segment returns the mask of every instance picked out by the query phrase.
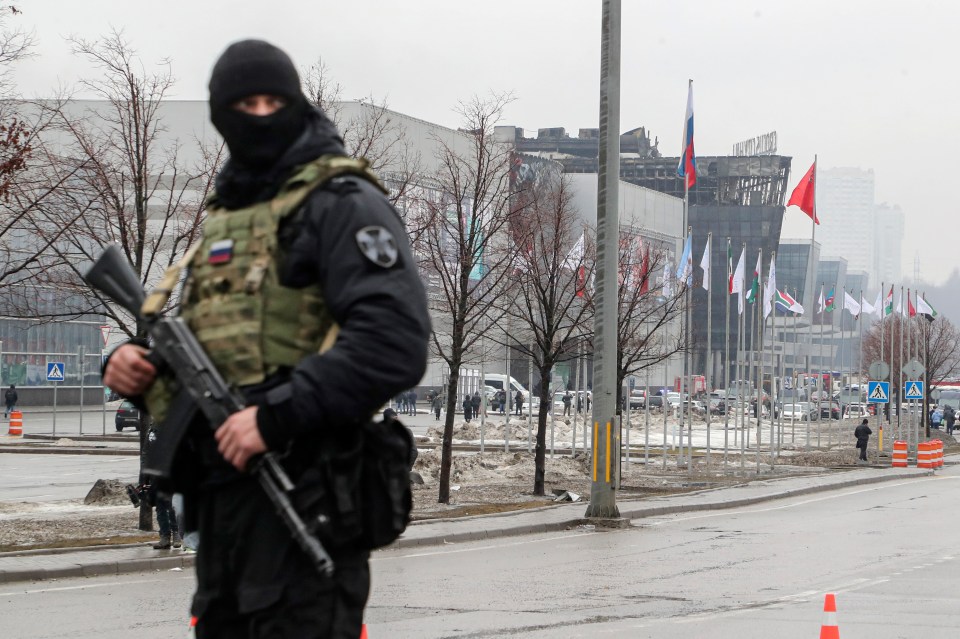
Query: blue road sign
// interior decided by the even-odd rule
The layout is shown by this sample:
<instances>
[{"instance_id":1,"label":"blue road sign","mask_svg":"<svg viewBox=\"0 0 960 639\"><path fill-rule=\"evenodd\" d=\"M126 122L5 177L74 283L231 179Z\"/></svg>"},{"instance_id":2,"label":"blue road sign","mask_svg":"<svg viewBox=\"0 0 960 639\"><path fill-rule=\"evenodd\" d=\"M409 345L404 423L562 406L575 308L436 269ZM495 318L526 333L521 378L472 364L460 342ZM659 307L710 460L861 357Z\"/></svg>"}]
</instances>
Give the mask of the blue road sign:
<instances>
[{"instance_id":1,"label":"blue road sign","mask_svg":"<svg viewBox=\"0 0 960 639\"><path fill-rule=\"evenodd\" d=\"M636 378L633 376L629 376L628 381L629 387L631 390L635 388L636 382Z\"/></svg>"},{"instance_id":2,"label":"blue road sign","mask_svg":"<svg viewBox=\"0 0 960 639\"><path fill-rule=\"evenodd\" d=\"M908 400L922 400L924 397L924 382L922 381L911 380L904 383L904 397Z\"/></svg>"},{"instance_id":3,"label":"blue road sign","mask_svg":"<svg viewBox=\"0 0 960 639\"><path fill-rule=\"evenodd\" d=\"M890 383L881 381L869 381L868 384L867 401L870 403L889 403L890 399Z\"/></svg>"},{"instance_id":4,"label":"blue road sign","mask_svg":"<svg viewBox=\"0 0 960 639\"><path fill-rule=\"evenodd\" d=\"M64 362L47 362L46 381L60 382L64 381Z\"/></svg>"}]
</instances>

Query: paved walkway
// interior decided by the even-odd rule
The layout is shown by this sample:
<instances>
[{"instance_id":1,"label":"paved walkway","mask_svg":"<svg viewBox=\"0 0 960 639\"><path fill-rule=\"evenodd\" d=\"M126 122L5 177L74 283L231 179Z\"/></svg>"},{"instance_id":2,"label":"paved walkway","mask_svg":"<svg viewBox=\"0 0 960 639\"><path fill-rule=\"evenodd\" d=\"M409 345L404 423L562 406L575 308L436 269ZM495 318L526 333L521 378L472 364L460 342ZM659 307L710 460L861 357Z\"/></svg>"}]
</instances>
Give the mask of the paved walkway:
<instances>
[{"instance_id":1,"label":"paved walkway","mask_svg":"<svg viewBox=\"0 0 960 639\"><path fill-rule=\"evenodd\" d=\"M586 503L574 503L500 514L414 522L392 548L405 548L463 542L508 536L570 529L582 525L626 525L627 521L667 514L738 507L767 501L866 484L928 476L932 471L914 468L900 469L867 467L843 472L828 472L823 475L766 479L731 487L712 489L684 494L618 502L621 520L600 522L584 519ZM195 555L178 550L156 551L147 544L56 551L38 551L15 553L0 553L0 583L28 582L48 579L188 568L194 564Z\"/></svg>"}]
</instances>

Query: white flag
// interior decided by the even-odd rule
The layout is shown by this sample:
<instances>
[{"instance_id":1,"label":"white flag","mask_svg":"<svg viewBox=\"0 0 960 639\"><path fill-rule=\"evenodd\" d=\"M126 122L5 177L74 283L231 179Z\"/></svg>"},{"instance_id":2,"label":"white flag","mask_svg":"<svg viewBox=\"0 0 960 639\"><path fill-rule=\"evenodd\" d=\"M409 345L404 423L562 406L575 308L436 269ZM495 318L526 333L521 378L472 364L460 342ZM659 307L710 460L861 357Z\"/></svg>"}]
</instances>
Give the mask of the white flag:
<instances>
[{"instance_id":1,"label":"white flag","mask_svg":"<svg viewBox=\"0 0 960 639\"><path fill-rule=\"evenodd\" d=\"M700 264L700 266L703 271L703 275L702 286L704 289L709 291L710 285L710 238L709 235Z\"/></svg>"},{"instance_id":2,"label":"white flag","mask_svg":"<svg viewBox=\"0 0 960 639\"><path fill-rule=\"evenodd\" d=\"M861 313L866 314L871 314L875 313L875 309L873 305L872 305L863 298L863 295L861 291L860 306Z\"/></svg>"},{"instance_id":3,"label":"white flag","mask_svg":"<svg viewBox=\"0 0 960 639\"><path fill-rule=\"evenodd\" d=\"M852 314L854 318L858 317L861 311L861 304L854 298L844 291L844 308Z\"/></svg>"},{"instance_id":4,"label":"white flag","mask_svg":"<svg viewBox=\"0 0 960 639\"><path fill-rule=\"evenodd\" d=\"M877 319L883 319L883 306L884 308L883 300L882 289L878 292L876 300L873 306L873 312Z\"/></svg>"},{"instance_id":5,"label":"white flag","mask_svg":"<svg viewBox=\"0 0 960 639\"><path fill-rule=\"evenodd\" d=\"M672 295L671 277L672 271L670 262L668 260L664 265L662 280L663 297L669 299Z\"/></svg>"},{"instance_id":6,"label":"white flag","mask_svg":"<svg viewBox=\"0 0 960 639\"><path fill-rule=\"evenodd\" d=\"M744 308L744 283L746 251L744 247L733 275L733 281L731 289L731 294L736 293L738 296L738 313L742 315Z\"/></svg>"},{"instance_id":7,"label":"white flag","mask_svg":"<svg viewBox=\"0 0 960 639\"><path fill-rule=\"evenodd\" d=\"M564 267L572 270L576 270L582 266L585 253L585 233L583 233L565 258L563 265Z\"/></svg>"},{"instance_id":8,"label":"white flag","mask_svg":"<svg viewBox=\"0 0 960 639\"><path fill-rule=\"evenodd\" d=\"M687 286L692 285L692 273L693 269L692 260L692 234L688 234L684 246L678 265L677 273L676 273L678 281L686 282Z\"/></svg>"},{"instance_id":9,"label":"white flag","mask_svg":"<svg viewBox=\"0 0 960 639\"><path fill-rule=\"evenodd\" d=\"M895 308L895 312L903 316L907 315L906 311L903 305L903 293L901 292L896 309Z\"/></svg>"},{"instance_id":10,"label":"white flag","mask_svg":"<svg viewBox=\"0 0 960 639\"><path fill-rule=\"evenodd\" d=\"M822 284L818 302L818 313L823 314L825 307L825 302L823 292L823 286Z\"/></svg>"},{"instance_id":11,"label":"white flag","mask_svg":"<svg viewBox=\"0 0 960 639\"><path fill-rule=\"evenodd\" d=\"M771 259L769 267L768 276L765 289L764 291L763 302L764 319L766 319L773 310L773 301L777 295L775 264L775 260Z\"/></svg>"}]
</instances>

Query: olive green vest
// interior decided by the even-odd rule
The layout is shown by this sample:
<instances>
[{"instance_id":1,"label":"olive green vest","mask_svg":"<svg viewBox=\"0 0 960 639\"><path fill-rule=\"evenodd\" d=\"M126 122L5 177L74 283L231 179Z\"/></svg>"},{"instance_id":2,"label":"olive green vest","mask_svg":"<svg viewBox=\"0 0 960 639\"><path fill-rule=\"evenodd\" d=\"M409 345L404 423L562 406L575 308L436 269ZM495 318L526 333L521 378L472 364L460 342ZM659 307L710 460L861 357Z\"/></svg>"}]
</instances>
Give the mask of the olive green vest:
<instances>
[{"instance_id":1,"label":"olive green vest","mask_svg":"<svg viewBox=\"0 0 960 639\"><path fill-rule=\"evenodd\" d=\"M280 368L293 367L307 355L317 353L333 322L325 307L322 292L317 284L298 289L284 287L279 280L278 268L279 252L277 233L282 220L296 211L312 191L331 179L344 174L358 175L386 192L369 169L366 161L337 156L324 156L297 170L272 200L229 211L219 205L215 194L207 201L207 216L203 226L203 239L190 261L190 272L184 288L184 300L181 315L226 381L242 386L260 382Z\"/></svg>"}]
</instances>

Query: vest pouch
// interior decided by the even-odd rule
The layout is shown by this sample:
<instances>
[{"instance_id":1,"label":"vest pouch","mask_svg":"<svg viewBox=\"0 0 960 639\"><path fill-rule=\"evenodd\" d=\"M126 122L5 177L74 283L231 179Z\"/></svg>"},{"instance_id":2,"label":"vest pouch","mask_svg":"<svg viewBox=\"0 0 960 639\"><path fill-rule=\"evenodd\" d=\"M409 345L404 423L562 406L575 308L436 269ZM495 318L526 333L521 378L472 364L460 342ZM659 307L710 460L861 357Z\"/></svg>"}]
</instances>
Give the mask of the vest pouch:
<instances>
[{"instance_id":1,"label":"vest pouch","mask_svg":"<svg viewBox=\"0 0 960 639\"><path fill-rule=\"evenodd\" d=\"M356 447L351 450L341 450L334 454L324 454L320 464L309 467L300 474L292 494L293 505L311 531L315 533L324 544L334 548L355 544L360 536L362 527L361 510L361 489L360 443L358 439Z\"/></svg>"},{"instance_id":2,"label":"vest pouch","mask_svg":"<svg viewBox=\"0 0 960 639\"><path fill-rule=\"evenodd\" d=\"M412 505L412 494L410 486L410 459L414 444L412 433L396 419L389 422L368 422L363 425L363 448L362 457L363 471L361 489L363 528L360 543L365 549L372 550L390 544L402 534L410 520Z\"/></svg>"}]
</instances>

